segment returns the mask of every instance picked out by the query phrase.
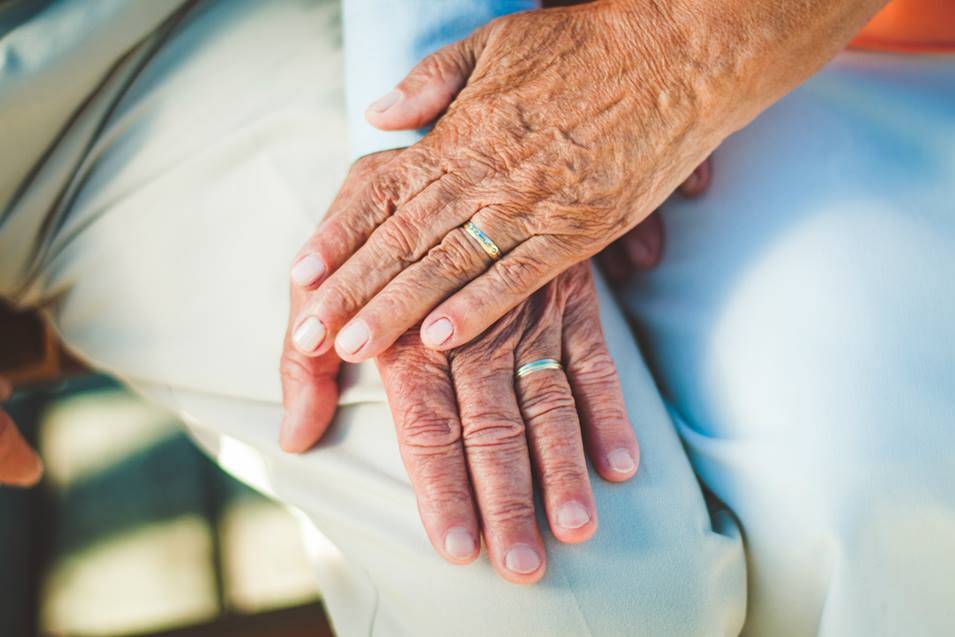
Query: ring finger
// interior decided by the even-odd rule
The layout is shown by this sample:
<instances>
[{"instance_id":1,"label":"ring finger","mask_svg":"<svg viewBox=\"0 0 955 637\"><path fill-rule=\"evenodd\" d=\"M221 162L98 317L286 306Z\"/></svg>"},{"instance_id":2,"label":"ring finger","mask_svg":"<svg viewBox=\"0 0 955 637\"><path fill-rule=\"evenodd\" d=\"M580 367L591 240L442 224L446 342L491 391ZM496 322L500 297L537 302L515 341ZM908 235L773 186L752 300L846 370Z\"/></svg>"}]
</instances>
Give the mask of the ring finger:
<instances>
[{"instance_id":1,"label":"ring finger","mask_svg":"<svg viewBox=\"0 0 955 637\"><path fill-rule=\"evenodd\" d=\"M592 537L597 528L596 509L591 489L577 409L568 380L559 362L561 348L559 327L555 336L547 330L518 351L518 365L515 380L519 405L527 428L530 447L550 527L555 537L561 541L571 543L583 542Z\"/></svg>"}]
</instances>

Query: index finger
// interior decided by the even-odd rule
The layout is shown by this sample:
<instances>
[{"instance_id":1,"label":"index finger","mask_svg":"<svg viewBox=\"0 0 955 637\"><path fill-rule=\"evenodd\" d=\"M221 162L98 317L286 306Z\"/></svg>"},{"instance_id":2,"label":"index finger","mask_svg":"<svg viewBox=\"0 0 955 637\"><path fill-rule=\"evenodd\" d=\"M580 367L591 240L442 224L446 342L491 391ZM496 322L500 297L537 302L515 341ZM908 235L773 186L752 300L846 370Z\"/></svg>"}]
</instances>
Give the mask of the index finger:
<instances>
[{"instance_id":1,"label":"index finger","mask_svg":"<svg viewBox=\"0 0 955 637\"><path fill-rule=\"evenodd\" d=\"M465 450L483 526L489 557L496 570L507 580L520 584L533 584L543 577L546 568L544 547L535 512L533 482L528 448L524 425L514 392L513 373L513 356L488 357L483 350L456 354L452 364L454 382L460 407Z\"/></svg>"},{"instance_id":2,"label":"index finger","mask_svg":"<svg viewBox=\"0 0 955 637\"><path fill-rule=\"evenodd\" d=\"M438 161L421 147L415 145L366 169L369 174L366 181L357 185L357 190L336 197L320 225L298 253L296 264L308 259L317 264L312 270L320 273L296 282L305 287L312 287L320 282L322 277L337 270L361 247L378 227L394 214L397 209L413 199L442 177L444 172ZM350 174L345 183L356 177ZM360 174L357 179L366 179Z\"/></svg>"},{"instance_id":3,"label":"index finger","mask_svg":"<svg viewBox=\"0 0 955 637\"><path fill-rule=\"evenodd\" d=\"M478 522L461 439L461 426L447 359L444 355L422 348L415 332L410 332L377 359L378 365L397 429L399 449L417 499L419 514L434 548L450 562L461 564L473 561L480 552Z\"/></svg>"}]
</instances>

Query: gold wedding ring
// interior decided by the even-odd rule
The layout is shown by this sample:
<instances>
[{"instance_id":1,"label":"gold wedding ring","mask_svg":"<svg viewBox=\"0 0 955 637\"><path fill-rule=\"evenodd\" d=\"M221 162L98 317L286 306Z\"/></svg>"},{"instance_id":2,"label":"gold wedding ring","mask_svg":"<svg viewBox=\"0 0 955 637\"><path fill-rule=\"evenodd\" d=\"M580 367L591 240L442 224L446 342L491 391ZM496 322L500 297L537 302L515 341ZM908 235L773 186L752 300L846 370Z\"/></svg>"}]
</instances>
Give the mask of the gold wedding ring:
<instances>
[{"instance_id":1,"label":"gold wedding ring","mask_svg":"<svg viewBox=\"0 0 955 637\"><path fill-rule=\"evenodd\" d=\"M522 378L537 371L550 370L562 370L563 368L561 364L558 360L550 358L542 359L525 364L519 367L516 372L516 378Z\"/></svg>"},{"instance_id":2,"label":"gold wedding ring","mask_svg":"<svg viewBox=\"0 0 955 637\"><path fill-rule=\"evenodd\" d=\"M487 255L493 260L497 260L501 258L502 252L492 239L473 223L469 221L464 226L464 230L479 243Z\"/></svg>"}]
</instances>

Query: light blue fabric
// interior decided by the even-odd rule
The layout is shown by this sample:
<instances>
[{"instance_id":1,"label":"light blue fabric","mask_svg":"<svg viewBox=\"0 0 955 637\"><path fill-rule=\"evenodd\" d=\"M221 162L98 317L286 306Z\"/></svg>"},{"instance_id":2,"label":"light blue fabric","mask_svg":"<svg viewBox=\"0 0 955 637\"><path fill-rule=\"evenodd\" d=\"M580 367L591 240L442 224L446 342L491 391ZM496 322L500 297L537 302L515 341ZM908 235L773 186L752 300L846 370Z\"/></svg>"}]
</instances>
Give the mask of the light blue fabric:
<instances>
[{"instance_id":1,"label":"light blue fabric","mask_svg":"<svg viewBox=\"0 0 955 637\"><path fill-rule=\"evenodd\" d=\"M365 121L364 112L371 103L388 92L425 56L446 45L465 37L494 18L518 11L538 8L539 0L343 0L345 72L348 124L352 159L383 150L409 146L421 138L422 131L380 132Z\"/></svg>"},{"instance_id":2,"label":"light blue fabric","mask_svg":"<svg viewBox=\"0 0 955 637\"><path fill-rule=\"evenodd\" d=\"M955 635L955 363L955 56L896 55L846 52L722 145L714 155L714 180L705 196L691 201L675 198L662 207L667 239L665 259L654 271L636 277L622 296L640 327L641 343L667 396L698 477L740 519L746 539L750 583L746 634L761 637Z\"/></svg>"}]
</instances>

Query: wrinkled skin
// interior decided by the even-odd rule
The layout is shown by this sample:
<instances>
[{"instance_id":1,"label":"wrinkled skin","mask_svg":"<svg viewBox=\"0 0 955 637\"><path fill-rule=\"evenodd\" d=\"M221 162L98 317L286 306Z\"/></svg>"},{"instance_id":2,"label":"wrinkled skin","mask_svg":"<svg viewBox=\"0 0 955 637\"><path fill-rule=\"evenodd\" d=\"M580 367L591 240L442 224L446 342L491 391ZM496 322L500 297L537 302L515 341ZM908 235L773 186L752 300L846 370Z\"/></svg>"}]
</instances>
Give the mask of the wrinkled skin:
<instances>
[{"instance_id":1,"label":"wrinkled skin","mask_svg":"<svg viewBox=\"0 0 955 637\"><path fill-rule=\"evenodd\" d=\"M335 345L344 360L359 361L377 355L423 318L422 339L428 346L444 350L464 344L556 274L594 254L646 217L709 153L717 137L688 124L702 107L699 92L683 86L663 86L657 63L676 43L644 37L654 26L652 18L637 29L630 14L592 10L589 5L506 16L430 58L400 86L398 101L382 111L373 105L368 119L383 128L395 117L402 127L426 123L460 92L428 136L383 168L348 206L326 221L302 252L320 258L328 275L308 298L298 322L312 316L322 322L323 340L299 345L304 354L321 354ZM486 232L506 254L495 263L460 226L469 219ZM425 98L404 99L404 93Z\"/></svg>"},{"instance_id":2,"label":"wrinkled skin","mask_svg":"<svg viewBox=\"0 0 955 637\"><path fill-rule=\"evenodd\" d=\"M43 472L43 465L36 453L32 450L20 434L14 422L4 410L0 408L0 484L23 487L32 486L38 482ZM12 385L0 376L0 403L7 400L12 392Z\"/></svg>"},{"instance_id":3,"label":"wrinkled skin","mask_svg":"<svg viewBox=\"0 0 955 637\"><path fill-rule=\"evenodd\" d=\"M472 343L446 353L424 348L415 330L409 331L377 359L395 419L401 452L418 499L420 513L436 549L442 553L444 532L450 527L476 531L480 518L491 562L509 580L524 583L538 580L544 567L529 570L525 564L515 572L511 559L536 561L519 550L514 558L507 557L512 547L524 545L543 558L544 551L534 514L533 465L552 534L561 541L574 543L589 539L598 527L586 466L585 447L599 475L614 482L633 476L638 458L633 429L628 421L614 365L605 345L599 322L597 300L588 264L580 264L565 272L506 315ZM539 371L515 381L515 371L521 364L545 358L563 360L567 369Z\"/></svg>"},{"instance_id":4,"label":"wrinkled skin","mask_svg":"<svg viewBox=\"0 0 955 637\"><path fill-rule=\"evenodd\" d=\"M586 470L585 449L599 475L610 481L623 481L635 475L639 456L635 435L627 417L617 376L601 332L596 294L588 264L573 267L517 307L473 343L447 353L424 348L416 330L409 330L377 361L395 421L399 447L417 498L422 522L437 552L453 564L471 563L480 553L479 537L483 534L493 566L509 581L532 584L545 574L546 557L535 518L532 475L536 476L552 532L562 542L581 542L591 538L597 527L597 515ZM332 420L338 396L337 378L341 361L333 349L318 357L304 355L292 346L296 315L310 288L292 282L291 316L281 364L285 413L279 441L285 450L300 453L316 443ZM401 153L390 151L358 160L335 201L341 203L361 192L358 186ZM561 359L566 371L546 370L515 380L516 367L541 358Z\"/></svg>"},{"instance_id":5,"label":"wrinkled skin","mask_svg":"<svg viewBox=\"0 0 955 637\"><path fill-rule=\"evenodd\" d=\"M441 117L431 132L409 150L383 159L366 181L347 185L350 195L335 201L326 219L300 253L293 268L293 303L285 354L287 415L282 444L293 450L308 447L328 422L338 356L355 363L381 354L415 328L421 337L411 345L448 352L467 344L503 316L561 273L596 253L639 223L729 134L738 129L829 59L885 0L834 3L823 0L783 3L770 0L723 2L632 0L604 0L586 5L506 16L424 60L395 90L368 109L367 120L382 130L412 129ZM631 234L621 243L630 262L652 264L662 239L658 225ZM431 512L426 474L402 445L424 518ZM460 227L470 219L505 252L500 261L492 258ZM536 571L522 579L509 573L494 531L487 530L492 561L511 581L533 581ZM455 388L469 381L461 375L479 371L446 358ZM477 394L460 396L458 412L465 433L471 401L481 401ZM402 392L390 391L401 429L401 402L416 385L406 385ZM584 400L576 396L584 431L590 426ZM477 502L483 514L487 501L476 479ZM431 521L424 519L433 541L441 552ZM563 350L565 365L578 352ZM505 383L503 367L491 381ZM311 384L327 392L301 390ZM563 445L565 461L575 456ZM601 385L617 381L612 373Z\"/></svg>"},{"instance_id":6,"label":"wrinkled skin","mask_svg":"<svg viewBox=\"0 0 955 637\"><path fill-rule=\"evenodd\" d=\"M321 323L321 339L308 339L297 345L304 354L319 355L334 346L345 360L357 362L377 355L418 322L423 343L444 351L466 343L555 275L598 252L644 219L721 141L807 77L839 49L886 0L778 2L774 0L722 1L603 0L577 6L506 15L425 59L389 94L368 108L368 122L383 130L412 128L441 117L431 132L371 180L358 198L323 224L303 251L325 265L326 278L309 297L298 320ZM461 227L471 220L501 248L504 257L494 261Z\"/></svg>"}]
</instances>

